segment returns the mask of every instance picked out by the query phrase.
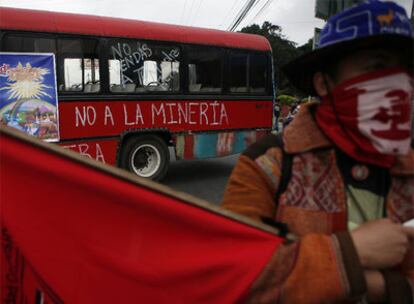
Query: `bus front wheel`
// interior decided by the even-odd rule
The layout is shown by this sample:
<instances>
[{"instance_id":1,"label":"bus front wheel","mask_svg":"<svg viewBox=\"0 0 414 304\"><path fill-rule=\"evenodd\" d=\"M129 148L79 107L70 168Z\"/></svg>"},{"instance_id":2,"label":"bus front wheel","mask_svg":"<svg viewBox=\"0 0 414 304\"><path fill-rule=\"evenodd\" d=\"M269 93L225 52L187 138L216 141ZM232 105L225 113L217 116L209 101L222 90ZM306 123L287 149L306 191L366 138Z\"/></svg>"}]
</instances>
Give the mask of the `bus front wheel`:
<instances>
[{"instance_id":1,"label":"bus front wheel","mask_svg":"<svg viewBox=\"0 0 414 304\"><path fill-rule=\"evenodd\" d=\"M143 135L132 138L125 144L122 155L120 166L141 177L159 181L164 177L167 171L170 159L168 147L164 141L157 136L151 135Z\"/></svg>"}]
</instances>

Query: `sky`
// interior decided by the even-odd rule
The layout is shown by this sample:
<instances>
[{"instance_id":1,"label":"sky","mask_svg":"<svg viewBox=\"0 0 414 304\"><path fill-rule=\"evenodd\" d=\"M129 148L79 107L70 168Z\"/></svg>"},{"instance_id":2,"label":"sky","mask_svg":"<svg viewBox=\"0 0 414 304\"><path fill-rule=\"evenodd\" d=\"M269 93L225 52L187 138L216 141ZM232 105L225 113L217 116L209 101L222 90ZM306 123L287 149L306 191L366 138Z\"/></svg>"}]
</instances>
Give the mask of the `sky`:
<instances>
[{"instance_id":1,"label":"sky","mask_svg":"<svg viewBox=\"0 0 414 304\"><path fill-rule=\"evenodd\" d=\"M76 13L89 14L159 22L227 30L247 0L0 0L0 6L4 6ZM259 0L237 29L237 30L254 23L261 25L265 20L282 27L282 33L289 39L301 45L307 42L313 35L315 27L323 27L324 21L314 17L315 0ZM411 14L411 7L414 0L395 0Z\"/></svg>"}]
</instances>

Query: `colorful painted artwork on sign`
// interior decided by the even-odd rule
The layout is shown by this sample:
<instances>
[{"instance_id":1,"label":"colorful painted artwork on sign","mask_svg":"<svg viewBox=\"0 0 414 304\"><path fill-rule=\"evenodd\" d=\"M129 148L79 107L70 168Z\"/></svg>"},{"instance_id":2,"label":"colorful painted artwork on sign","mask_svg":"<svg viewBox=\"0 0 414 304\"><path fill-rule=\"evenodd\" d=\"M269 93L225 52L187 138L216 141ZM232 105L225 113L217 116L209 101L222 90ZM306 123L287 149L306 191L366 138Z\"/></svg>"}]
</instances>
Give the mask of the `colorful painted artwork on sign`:
<instances>
[{"instance_id":1,"label":"colorful painted artwork on sign","mask_svg":"<svg viewBox=\"0 0 414 304\"><path fill-rule=\"evenodd\" d=\"M20 130L46 141L59 141L58 114L58 103L56 87L55 61L54 54L0 53L0 125L6 125Z\"/></svg>"}]
</instances>

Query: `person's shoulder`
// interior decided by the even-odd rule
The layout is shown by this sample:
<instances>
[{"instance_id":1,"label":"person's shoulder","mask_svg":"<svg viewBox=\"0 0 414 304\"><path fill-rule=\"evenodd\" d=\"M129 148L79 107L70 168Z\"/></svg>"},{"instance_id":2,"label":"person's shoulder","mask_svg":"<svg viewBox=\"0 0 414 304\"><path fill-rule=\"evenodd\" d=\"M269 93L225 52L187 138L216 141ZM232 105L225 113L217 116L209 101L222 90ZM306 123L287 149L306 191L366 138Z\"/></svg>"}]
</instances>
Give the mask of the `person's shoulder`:
<instances>
[{"instance_id":1,"label":"person's shoulder","mask_svg":"<svg viewBox=\"0 0 414 304\"><path fill-rule=\"evenodd\" d=\"M269 149L274 148L278 148L282 149L283 147L283 143L282 134L281 133L277 134L271 134L267 135L251 145L241 154L253 160L266 153Z\"/></svg>"}]
</instances>

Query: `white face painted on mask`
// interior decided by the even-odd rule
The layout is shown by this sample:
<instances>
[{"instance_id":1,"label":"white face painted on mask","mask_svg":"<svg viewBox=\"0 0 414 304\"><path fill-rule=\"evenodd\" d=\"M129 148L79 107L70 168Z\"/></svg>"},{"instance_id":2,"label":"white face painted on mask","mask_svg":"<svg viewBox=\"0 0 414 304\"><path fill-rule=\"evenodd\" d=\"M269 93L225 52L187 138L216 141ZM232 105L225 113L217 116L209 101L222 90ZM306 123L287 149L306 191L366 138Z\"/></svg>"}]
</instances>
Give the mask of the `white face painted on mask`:
<instances>
[{"instance_id":1,"label":"white face painted on mask","mask_svg":"<svg viewBox=\"0 0 414 304\"><path fill-rule=\"evenodd\" d=\"M412 105L413 91L412 80L407 73L399 73L372 79L352 85L346 89L356 88L361 92L357 98L358 128L361 133L371 140L372 145L381 153L398 155L407 154L410 148L411 135Z\"/></svg>"}]
</instances>

